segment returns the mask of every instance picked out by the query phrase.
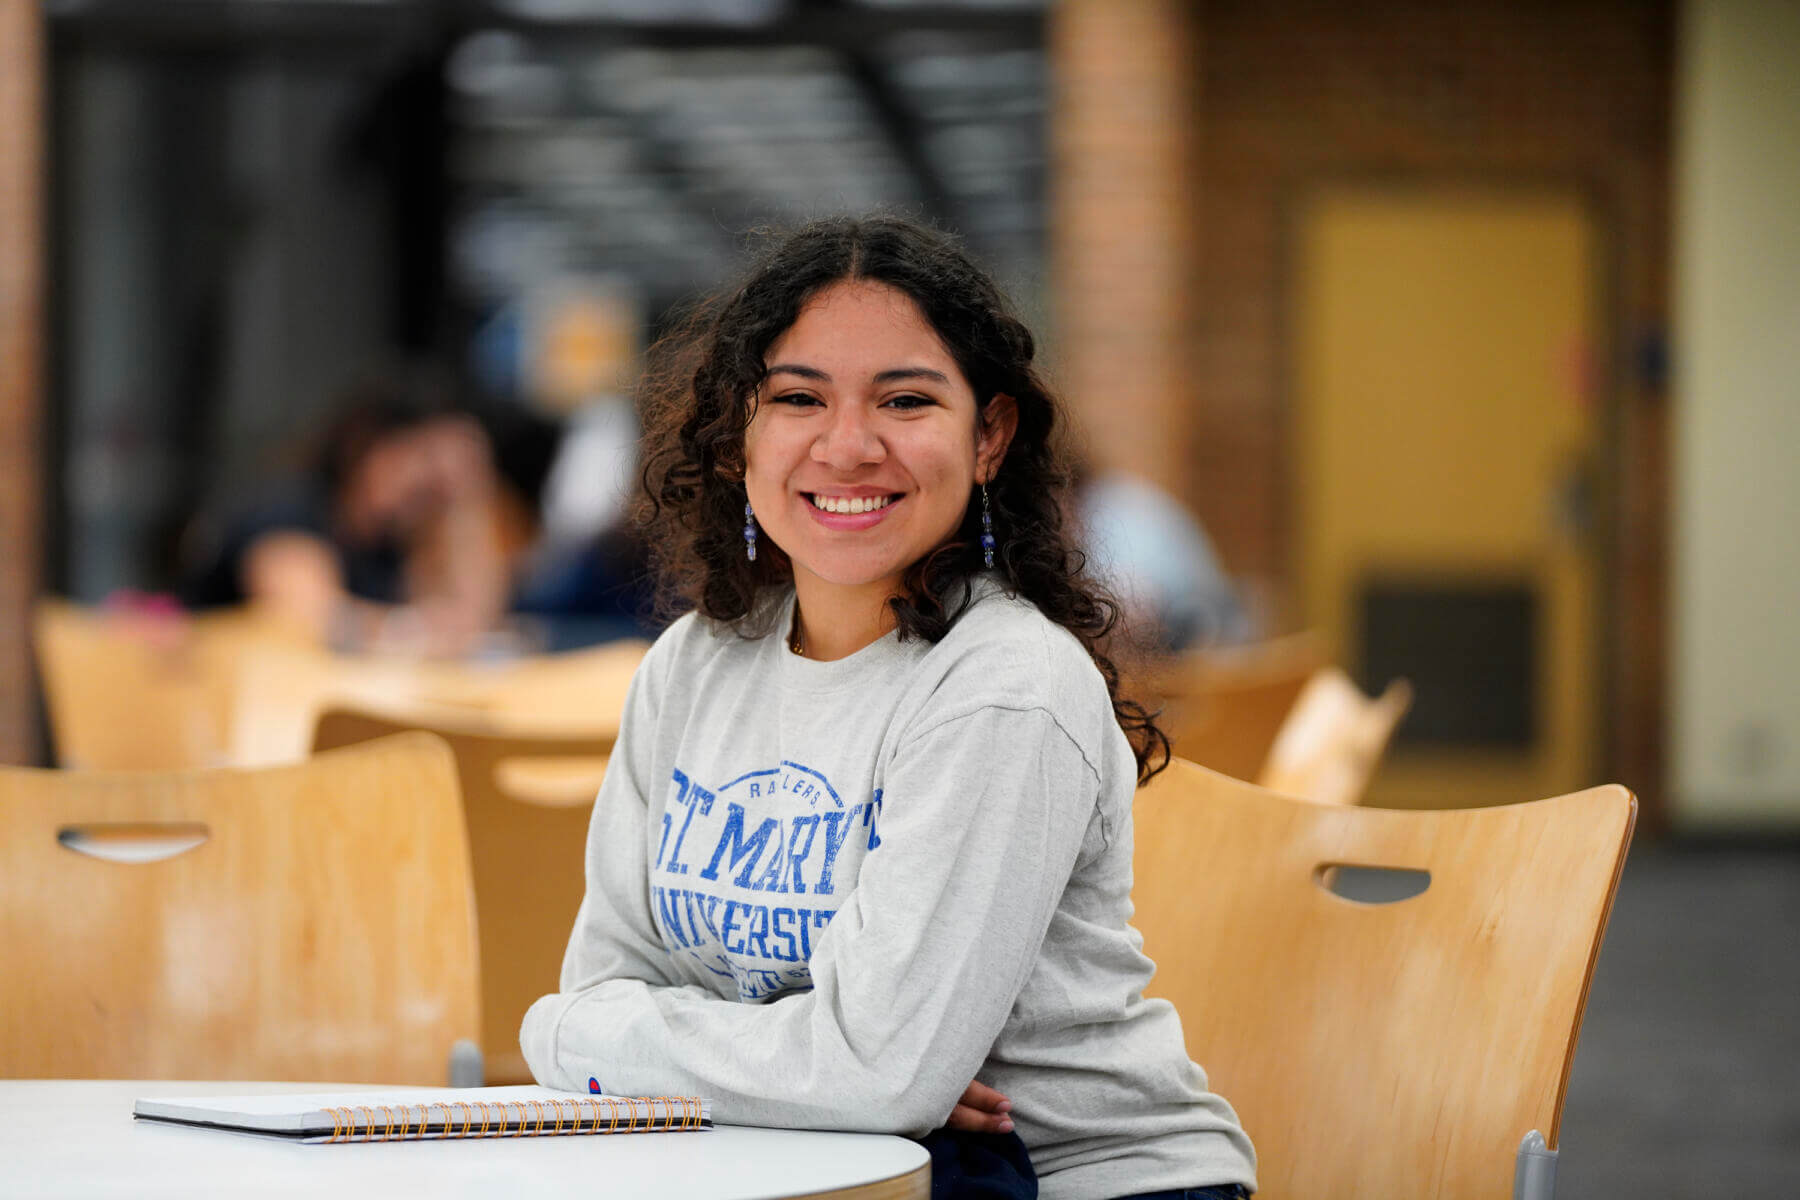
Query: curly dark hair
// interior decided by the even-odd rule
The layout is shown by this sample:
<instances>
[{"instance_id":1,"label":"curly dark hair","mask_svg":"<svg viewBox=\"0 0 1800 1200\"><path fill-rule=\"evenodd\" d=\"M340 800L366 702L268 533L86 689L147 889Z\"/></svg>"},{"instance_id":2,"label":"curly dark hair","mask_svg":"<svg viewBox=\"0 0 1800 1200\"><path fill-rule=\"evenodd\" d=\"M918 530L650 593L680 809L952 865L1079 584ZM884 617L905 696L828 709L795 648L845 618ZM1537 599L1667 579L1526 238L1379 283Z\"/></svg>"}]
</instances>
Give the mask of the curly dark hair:
<instances>
[{"instance_id":1,"label":"curly dark hair","mask_svg":"<svg viewBox=\"0 0 1800 1200\"><path fill-rule=\"evenodd\" d=\"M997 394L1017 402L1018 427L988 490L999 540L994 568L1006 587L1079 638L1105 679L1116 718L1132 744L1141 784L1167 765L1170 741L1143 705L1121 694L1119 672L1107 649L1120 612L1117 602L1091 574L1064 517L1071 474L1052 442L1060 407L1033 364L1035 340L996 285L954 238L898 217L819 219L772 243L739 286L698 305L652 348L644 387L645 440L639 518L646 530L665 615L692 609L749 637L768 633L767 591L792 580L791 563L773 544L749 562L744 551L744 439L766 371L765 353L816 293L839 281L868 279L910 295L971 384L981 415ZM984 569L978 504L971 503L951 537L905 571L902 593L889 600L900 637L940 641L971 602L973 578Z\"/></svg>"}]
</instances>

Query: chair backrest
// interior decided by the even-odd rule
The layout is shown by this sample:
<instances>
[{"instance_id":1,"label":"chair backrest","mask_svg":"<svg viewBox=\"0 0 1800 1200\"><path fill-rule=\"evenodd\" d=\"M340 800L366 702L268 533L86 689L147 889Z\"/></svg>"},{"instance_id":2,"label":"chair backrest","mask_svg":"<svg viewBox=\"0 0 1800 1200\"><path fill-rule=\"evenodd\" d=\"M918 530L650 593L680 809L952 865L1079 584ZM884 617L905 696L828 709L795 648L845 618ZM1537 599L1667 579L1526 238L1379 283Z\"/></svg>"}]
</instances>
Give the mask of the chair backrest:
<instances>
[{"instance_id":1,"label":"chair backrest","mask_svg":"<svg viewBox=\"0 0 1800 1200\"><path fill-rule=\"evenodd\" d=\"M281 1079L443 1085L456 1041L479 1035L477 948L467 850L452 756L439 740L414 734L276 769L111 773L0 768L0 940L7 964L0 972L0 1075L10 1077Z\"/></svg>"},{"instance_id":2,"label":"chair backrest","mask_svg":"<svg viewBox=\"0 0 1800 1200\"><path fill-rule=\"evenodd\" d=\"M1248 645L1205 648L1186 652L1147 674L1142 692L1164 711L1160 722L1177 755L1240 779L1256 779L1282 726L1308 679L1326 663L1323 644L1315 633L1300 633Z\"/></svg>"},{"instance_id":3,"label":"chair backrest","mask_svg":"<svg viewBox=\"0 0 1800 1200\"><path fill-rule=\"evenodd\" d=\"M1192 1058L1204 1066L1214 1089L1235 1106L1259 1153L1260 1199L1366 1196L1505 1197L1522 1137L1535 1128L1554 1146L1587 989L1635 818L1636 799L1618 785L1494 809L1402 811L1303 803L1177 760L1141 793L1135 807L1136 920L1158 971L1148 992L1176 1003ZM1328 886L1348 866L1429 872L1425 891L1394 903L1364 903L1334 894Z\"/></svg>"},{"instance_id":4,"label":"chair backrest","mask_svg":"<svg viewBox=\"0 0 1800 1200\"><path fill-rule=\"evenodd\" d=\"M1286 718L1256 782L1275 792L1323 803L1360 804L1393 734L1412 702L1412 687L1406 680L1394 680L1378 698L1369 699L1342 670L1333 666L1319 669L1308 681Z\"/></svg>"},{"instance_id":5,"label":"chair backrest","mask_svg":"<svg viewBox=\"0 0 1800 1200\"><path fill-rule=\"evenodd\" d=\"M481 945L484 1055L488 1083L523 1082L530 1078L518 1046L518 1031L526 1008L540 996L558 989L562 958L584 893L586 831L612 738L603 734L572 736L503 731L472 721L458 725L436 715L333 709L321 714L313 742L322 751L413 728L426 728L450 743L461 782L473 866Z\"/></svg>"},{"instance_id":6,"label":"chair backrest","mask_svg":"<svg viewBox=\"0 0 1800 1200\"><path fill-rule=\"evenodd\" d=\"M151 614L95 610L52 598L38 602L34 614L34 641L57 760L64 767L84 769L179 769L223 764L229 757L232 668L228 639L217 636L239 624L235 616L191 618L178 614Z\"/></svg>"}]
</instances>

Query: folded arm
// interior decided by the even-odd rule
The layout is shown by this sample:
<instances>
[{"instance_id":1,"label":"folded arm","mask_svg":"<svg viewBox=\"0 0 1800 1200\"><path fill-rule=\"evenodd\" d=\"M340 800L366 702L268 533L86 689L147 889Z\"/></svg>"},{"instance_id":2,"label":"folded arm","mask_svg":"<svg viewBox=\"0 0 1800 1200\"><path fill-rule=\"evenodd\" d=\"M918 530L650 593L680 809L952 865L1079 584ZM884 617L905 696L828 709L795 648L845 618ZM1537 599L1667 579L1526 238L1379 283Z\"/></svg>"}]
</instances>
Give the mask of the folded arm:
<instances>
[{"instance_id":1,"label":"folded arm","mask_svg":"<svg viewBox=\"0 0 1800 1200\"><path fill-rule=\"evenodd\" d=\"M719 998L698 987L677 987L655 968L659 942L651 923L640 849L635 879L594 878L564 967L563 992L538 1001L525 1020L522 1048L539 1080L553 1086L580 1088L591 1074L617 1093L690 1093L711 1097L721 1120L741 1123L922 1133L946 1121L985 1059L1034 963L1094 813L1097 778L1077 747L1044 710L986 707L946 721L918 735L895 756L876 827L879 840L836 916L812 945L812 989L760 1005ZM643 835L644 805L634 802L635 815L607 814L608 834Z\"/></svg>"}]
</instances>

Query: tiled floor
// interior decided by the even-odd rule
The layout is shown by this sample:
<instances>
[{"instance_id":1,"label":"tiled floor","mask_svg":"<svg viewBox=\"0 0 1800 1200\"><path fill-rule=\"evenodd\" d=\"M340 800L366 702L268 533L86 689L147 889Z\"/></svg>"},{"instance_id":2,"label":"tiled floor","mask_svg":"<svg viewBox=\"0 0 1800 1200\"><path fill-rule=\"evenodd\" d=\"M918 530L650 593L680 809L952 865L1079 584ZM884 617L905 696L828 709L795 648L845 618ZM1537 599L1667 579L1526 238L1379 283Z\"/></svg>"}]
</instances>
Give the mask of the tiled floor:
<instances>
[{"instance_id":1,"label":"tiled floor","mask_svg":"<svg viewBox=\"0 0 1800 1200\"><path fill-rule=\"evenodd\" d=\"M1653 1200L1657 1198L1800 1198L1800 849L1691 848L1639 845L1628 862L1593 986L1565 1107L1557 1195L1562 1200Z\"/></svg>"}]
</instances>

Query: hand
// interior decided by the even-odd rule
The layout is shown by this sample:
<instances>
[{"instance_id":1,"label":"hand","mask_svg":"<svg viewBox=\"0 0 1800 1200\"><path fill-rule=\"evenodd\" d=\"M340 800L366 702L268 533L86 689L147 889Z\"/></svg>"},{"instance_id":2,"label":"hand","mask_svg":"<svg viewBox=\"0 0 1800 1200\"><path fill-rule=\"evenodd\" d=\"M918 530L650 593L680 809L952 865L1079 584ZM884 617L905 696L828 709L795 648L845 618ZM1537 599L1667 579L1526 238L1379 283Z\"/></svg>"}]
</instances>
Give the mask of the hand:
<instances>
[{"instance_id":1,"label":"hand","mask_svg":"<svg viewBox=\"0 0 1800 1200\"><path fill-rule=\"evenodd\" d=\"M1006 1133L1013 1131L1014 1125L1010 1116L1011 1102L1004 1094L977 1081L972 1081L946 1121L946 1128L969 1132L992 1133Z\"/></svg>"}]
</instances>

